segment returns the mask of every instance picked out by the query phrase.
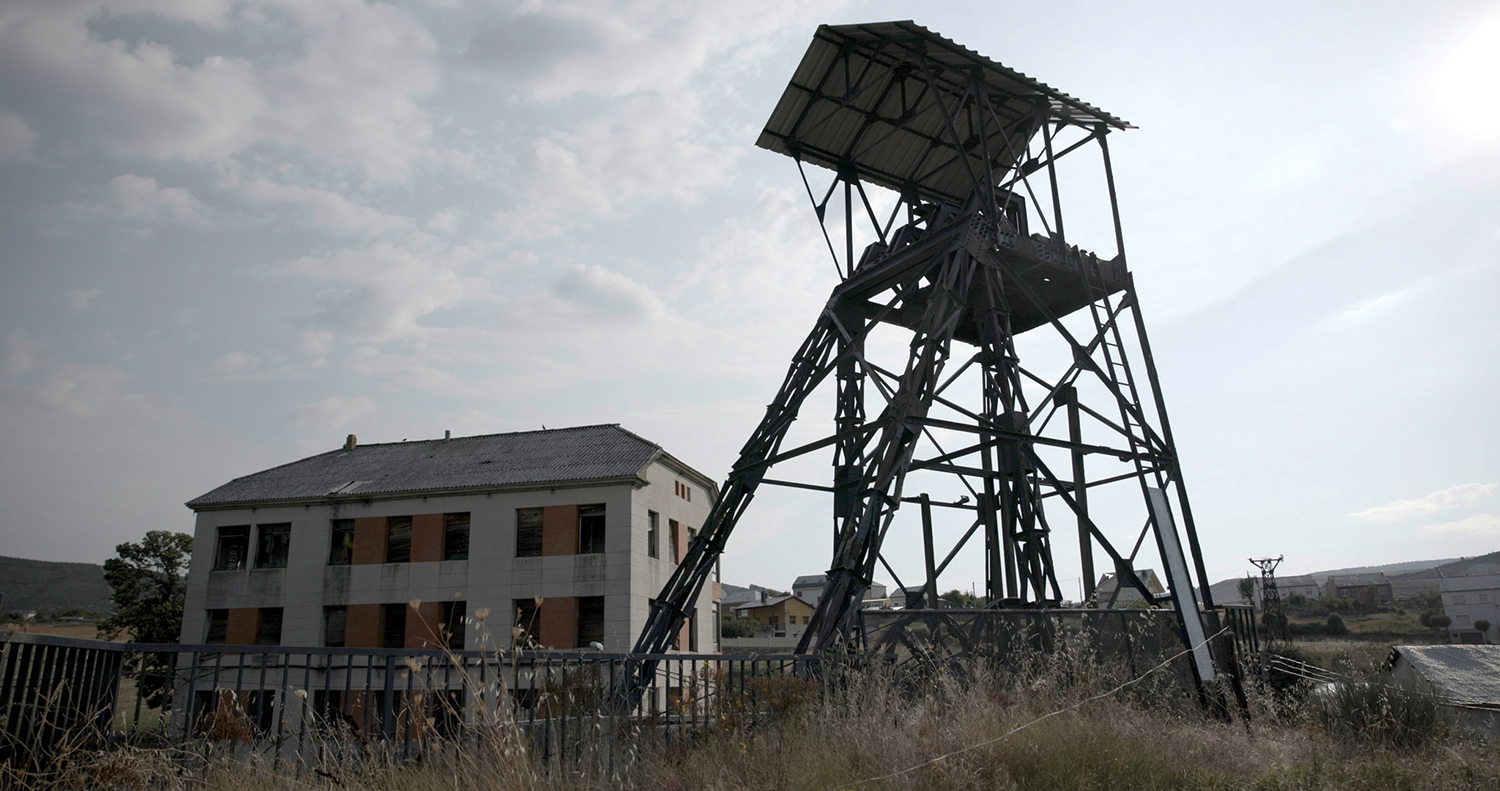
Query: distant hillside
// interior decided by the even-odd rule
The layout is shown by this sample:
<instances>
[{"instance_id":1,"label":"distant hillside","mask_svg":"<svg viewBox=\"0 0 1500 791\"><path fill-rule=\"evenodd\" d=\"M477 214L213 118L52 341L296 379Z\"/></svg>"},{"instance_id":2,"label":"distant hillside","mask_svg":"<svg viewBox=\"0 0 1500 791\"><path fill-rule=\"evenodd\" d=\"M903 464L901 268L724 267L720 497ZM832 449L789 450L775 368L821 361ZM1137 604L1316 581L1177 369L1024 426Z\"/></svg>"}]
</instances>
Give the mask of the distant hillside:
<instances>
[{"instance_id":1,"label":"distant hillside","mask_svg":"<svg viewBox=\"0 0 1500 791\"><path fill-rule=\"evenodd\" d=\"M102 566L98 564L51 562L0 556L0 593L4 594L3 609L14 611L33 610L39 612L79 609L104 613L111 611L110 590L102 575Z\"/></svg>"},{"instance_id":2,"label":"distant hillside","mask_svg":"<svg viewBox=\"0 0 1500 791\"><path fill-rule=\"evenodd\" d=\"M1356 567L1319 571L1306 575L1294 576L1311 576L1321 585L1331 576L1336 575L1383 572L1391 579L1393 595L1398 598L1410 596L1425 590L1439 590L1438 580L1445 576L1461 576L1472 566L1483 563L1500 564L1500 551L1476 557L1413 561L1381 565ZM1242 603L1237 588L1238 578L1215 582L1210 588L1216 603Z\"/></svg>"}]
</instances>

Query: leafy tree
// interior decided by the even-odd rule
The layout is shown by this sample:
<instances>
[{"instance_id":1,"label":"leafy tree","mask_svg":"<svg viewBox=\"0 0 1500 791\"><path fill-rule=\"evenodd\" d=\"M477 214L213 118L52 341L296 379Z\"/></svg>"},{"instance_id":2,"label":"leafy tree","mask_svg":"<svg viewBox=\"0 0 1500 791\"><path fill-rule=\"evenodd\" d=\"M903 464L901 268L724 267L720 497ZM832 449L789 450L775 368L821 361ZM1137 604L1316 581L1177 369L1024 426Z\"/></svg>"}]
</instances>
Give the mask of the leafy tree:
<instances>
[{"instance_id":1,"label":"leafy tree","mask_svg":"<svg viewBox=\"0 0 1500 791\"><path fill-rule=\"evenodd\" d=\"M118 557L107 560L104 565L104 576L112 591L111 598L115 611L98 624L99 631L108 640L127 634L134 643L178 643L183 615L186 572L192 549L192 536L168 531L149 531L140 543L125 542L117 546ZM147 655L142 682L147 703L153 706L163 706L171 693L169 674L173 653ZM131 670L142 671L138 663Z\"/></svg>"},{"instance_id":2,"label":"leafy tree","mask_svg":"<svg viewBox=\"0 0 1500 791\"><path fill-rule=\"evenodd\" d=\"M1343 620L1337 613L1330 614L1327 620L1325 630L1328 635L1333 636L1338 636L1347 635L1349 632Z\"/></svg>"},{"instance_id":3,"label":"leafy tree","mask_svg":"<svg viewBox=\"0 0 1500 791\"><path fill-rule=\"evenodd\" d=\"M1448 615L1434 613L1429 617L1426 625L1438 632L1442 632L1450 626L1452 621Z\"/></svg>"},{"instance_id":4,"label":"leafy tree","mask_svg":"<svg viewBox=\"0 0 1500 791\"><path fill-rule=\"evenodd\" d=\"M1237 588L1240 596L1243 601L1247 603L1253 603L1256 586L1256 582L1248 573L1244 578L1238 581Z\"/></svg>"},{"instance_id":5,"label":"leafy tree","mask_svg":"<svg viewBox=\"0 0 1500 791\"><path fill-rule=\"evenodd\" d=\"M738 617L730 613L725 613L721 618L721 637L729 638L751 637L758 631L760 624L754 619Z\"/></svg>"},{"instance_id":6,"label":"leafy tree","mask_svg":"<svg viewBox=\"0 0 1500 791\"><path fill-rule=\"evenodd\" d=\"M982 608L988 603L985 598L973 595L967 592L954 589L942 594L939 598L949 606L955 608Z\"/></svg>"},{"instance_id":7,"label":"leafy tree","mask_svg":"<svg viewBox=\"0 0 1500 791\"><path fill-rule=\"evenodd\" d=\"M1484 619L1479 619L1474 622L1474 628L1482 633L1487 633L1492 624Z\"/></svg>"}]
</instances>

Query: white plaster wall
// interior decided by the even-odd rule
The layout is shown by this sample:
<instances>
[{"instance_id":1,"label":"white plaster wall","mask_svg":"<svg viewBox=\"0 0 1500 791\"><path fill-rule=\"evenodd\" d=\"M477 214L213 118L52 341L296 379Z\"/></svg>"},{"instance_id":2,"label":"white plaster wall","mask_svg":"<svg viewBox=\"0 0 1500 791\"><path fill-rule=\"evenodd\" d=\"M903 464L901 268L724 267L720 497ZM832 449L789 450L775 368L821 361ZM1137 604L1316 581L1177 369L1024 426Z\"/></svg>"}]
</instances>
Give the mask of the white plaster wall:
<instances>
[{"instance_id":1,"label":"white plaster wall","mask_svg":"<svg viewBox=\"0 0 1500 791\"><path fill-rule=\"evenodd\" d=\"M628 484L382 500L205 511L197 514L194 552L188 580L182 640L192 644L204 640L208 608L284 607L282 645L321 645L323 606L330 605L466 600L471 617L481 608L489 611L484 624L466 628L466 648L508 646L516 598L605 595L605 646L607 651L628 651L646 620L649 601L673 573L669 526L672 519L700 529L713 498L696 483L692 503L675 495L673 482L687 479L659 462L647 470L648 485L638 489ZM471 514L470 557L463 561L327 566L332 520L466 511ZM516 509L598 503L606 506L606 550L603 554L515 558ZM291 523L288 568L271 570L212 571L219 526ZM699 600L699 649L713 650L714 623L709 589ZM647 555L648 510L660 513L662 558L654 560Z\"/></svg>"}]
</instances>

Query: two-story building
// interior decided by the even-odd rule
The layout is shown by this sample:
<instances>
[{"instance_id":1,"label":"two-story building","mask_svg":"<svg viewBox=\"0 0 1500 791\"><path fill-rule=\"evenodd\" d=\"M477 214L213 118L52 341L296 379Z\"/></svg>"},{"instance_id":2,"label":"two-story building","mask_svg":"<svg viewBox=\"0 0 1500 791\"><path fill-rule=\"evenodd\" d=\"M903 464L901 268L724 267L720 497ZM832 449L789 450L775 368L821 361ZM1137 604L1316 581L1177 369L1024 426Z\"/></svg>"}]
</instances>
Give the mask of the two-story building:
<instances>
[{"instance_id":1,"label":"two-story building","mask_svg":"<svg viewBox=\"0 0 1500 791\"><path fill-rule=\"evenodd\" d=\"M1451 620L1448 628L1451 641L1457 643L1500 643L1500 572L1482 568L1477 574L1472 570L1466 576L1444 577L1439 582L1444 612Z\"/></svg>"},{"instance_id":2,"label":"two-story building","mask_svg":"<svg viewBox=\"0 0 1500 791\"><path fill-rule=\"evenodd\" d=\"M714 482L655 445L615 424L360 446L352 435L342 448L235 479L187 503L196 514L195 545L186 594L181 642L366 647L531 647L628 651L647 618L651 601L681 561L716 496ZM675 646L682 651L716 651L719 620L716 583L698 601Z\"/></svg>"}]
</instances>

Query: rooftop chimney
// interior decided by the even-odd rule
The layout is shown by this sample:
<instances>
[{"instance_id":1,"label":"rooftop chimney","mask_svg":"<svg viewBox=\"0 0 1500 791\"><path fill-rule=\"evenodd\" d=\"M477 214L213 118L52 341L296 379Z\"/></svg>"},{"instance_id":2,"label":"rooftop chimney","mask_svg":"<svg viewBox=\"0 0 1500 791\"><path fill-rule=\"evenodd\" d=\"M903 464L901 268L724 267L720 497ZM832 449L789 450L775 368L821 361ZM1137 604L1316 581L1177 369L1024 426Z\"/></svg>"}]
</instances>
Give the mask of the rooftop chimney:
<instances>
[{"instance_id":1,"label":"rooftop chimney","mask_svg":"<svg viewBox=\"0 0 1500 791\"><path fill-rule=\"evenodd\" d=\"M451 439L451 430L445 430L445 438L444 436L445 441Z\"/></svg>"},{"instance_id":2,"label":"rooftop chimney","mask_svg":"<svg viewBox=\"0 0 1500 791\"><path fill-rule=\"evenodd\" d=\"M357 439L355 434L349 434L344 445L344 449L350 451L354 450L357 446Z\"/></svg>"}]
</instances>

